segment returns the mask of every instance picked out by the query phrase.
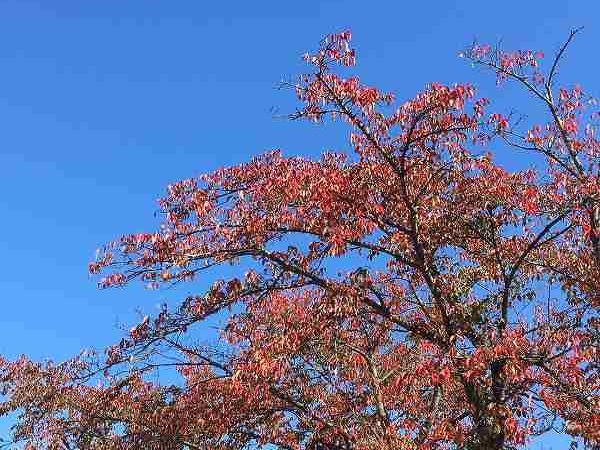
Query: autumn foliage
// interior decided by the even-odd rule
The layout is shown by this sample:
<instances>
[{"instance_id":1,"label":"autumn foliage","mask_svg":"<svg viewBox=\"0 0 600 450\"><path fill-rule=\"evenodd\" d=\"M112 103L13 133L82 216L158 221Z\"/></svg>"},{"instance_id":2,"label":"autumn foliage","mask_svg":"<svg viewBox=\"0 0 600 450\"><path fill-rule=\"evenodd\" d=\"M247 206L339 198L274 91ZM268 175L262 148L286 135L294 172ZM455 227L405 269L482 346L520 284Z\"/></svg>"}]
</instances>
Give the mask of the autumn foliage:
<instances>
[{"instance_id":1,"label":"autumn foliage","mask_svg":"<svg viewBox=\"0 0 600 450\"><path fill-rule=\"evenodd\" d=\"M290 118L322 122L333 118L347 122L351 151L346 154L325 153L318 161L270 152L243 164L170 185L160 204L165 220L158 231L124 236L104 248L89 271L102 274L102 288L125 285L136 279L152 287L182 283L201 283L214 272L236 273L138 323L122 341L101 353L85 352L75 359L56 365L36 363L25 358L2 364L3 413L18 412L13 438L37 449L353 449L506 449L527 447L533 437L557 428L590 448L600 444L600 145L594 134L598 117L593 100L579 87L560 87L556 81L560 60L574 33L553 59L532 51L509 52L476 43L460 55L495 74L499 83L514 83L525 90L523 109L545 110L546 116L539 124L489 111L490 100L478 97L470 84L448 86L432 83L407 102L397 103L394 97L345 74L356 61L348 31L325 38L316 52L304 56L310 71L288 86L296 91L301 107ZM494 150L534 159L537 168L513 172L495 162ZM197 340L198 332L217 318L223 322L211 346ZM158 369L172 371L159 380L154 375Z\"/></svg>"}]
</instances>

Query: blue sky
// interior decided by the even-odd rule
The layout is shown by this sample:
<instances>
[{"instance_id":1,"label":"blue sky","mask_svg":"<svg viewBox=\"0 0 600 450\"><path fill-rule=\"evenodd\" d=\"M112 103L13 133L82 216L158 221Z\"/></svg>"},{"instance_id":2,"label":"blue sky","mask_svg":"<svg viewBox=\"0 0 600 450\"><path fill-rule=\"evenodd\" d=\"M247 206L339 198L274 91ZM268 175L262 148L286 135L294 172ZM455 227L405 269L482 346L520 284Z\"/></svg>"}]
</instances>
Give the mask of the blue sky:
<instances>
[{"instance_id":1,"label":"blue sky","mask_svg":"<svg viewBox=\"0 0 600 450\"><path fill-rule=\"evenodd\" d=\"M351 27L358 50L358 71L366 81L397 93L400 99L408 98L428 82L476 81L484 95L502 100L508 91L497 91L492 79L457 58L458 51L475 37L483 41L503 40L507 47L542 49L550 55L576 25L586 27L571 49L563 69L565 81L581 83L590 93L599 94L597 44L600 40L600 3L592 0L563 2L535 1L340 1L294 2L112 1L94 2L21 0L0 2L0 288L4 298L0 326L0 353L13 357L25 352L36 358L63 359L85 347L109 345L121 335L115 324L135 320L137 306L150 312L171 294L137 289L98 291L86 271L97 247L120 234L152 229L158 222L152 215L167 183L238 162L270 149L282 148L285 153L315 156L323 151L344 149L346 140L336 127L316 126L273 118L272 107L286 113L294 109L293 93L274 89L278 82L303 70L299 55L315 46L322 35Z\"/></svg>"}]
</instances>

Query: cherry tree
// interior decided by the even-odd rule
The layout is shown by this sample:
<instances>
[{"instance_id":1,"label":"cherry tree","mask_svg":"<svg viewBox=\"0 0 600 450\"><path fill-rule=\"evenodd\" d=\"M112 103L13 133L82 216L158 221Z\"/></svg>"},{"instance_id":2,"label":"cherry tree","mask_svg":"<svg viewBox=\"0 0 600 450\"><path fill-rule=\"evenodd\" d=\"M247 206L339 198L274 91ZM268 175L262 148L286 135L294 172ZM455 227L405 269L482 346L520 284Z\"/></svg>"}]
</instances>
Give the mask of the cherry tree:
<instances>
[{"instance_id":1,"label":"cherry tree","mask_svg":"<svg viewBox=\"0 0 600 450\"><path fill-rule=\"evenodd\" d=\"M511 51L475 43L460 55L496 75L499 84L512 82L524 89L523 110L534 106L547 112L540 124L487 110L491 101L477 97L473 85L432 83L408 101L397 103L395 97L346 74L356 62L349 31L327 37L315 52L303 56L310 70L288 86L296 92L300 107L290 118L321 122L339 119L347 124L351 152L323 154L317 161L272 151L248 162L170 185L160 205L165 221L157 231L124 236L105 246L89 268L103 288L124 286L137 279L155 288L203 280L224 266L232 266L236 275L215 281L211 287L143 319L120 342L103 352L86 352L62 364L38 363L25 357L1 363L2 413L17 413L13 439L32 449L365 449L514 449L527 447L533 438L558 429L590 449L600 445L600 143L595 136L598 116L594 101L578 86L559 86L556 80L561 59L576 31L548 63L541 52ZM498 150L529 153L539 169L509 170L493 158ZM202 344L196 336L215 316L223 321L213 345ZM164 381L152 376L160 369L173 372Z\"/></svg>"}]
</instances>

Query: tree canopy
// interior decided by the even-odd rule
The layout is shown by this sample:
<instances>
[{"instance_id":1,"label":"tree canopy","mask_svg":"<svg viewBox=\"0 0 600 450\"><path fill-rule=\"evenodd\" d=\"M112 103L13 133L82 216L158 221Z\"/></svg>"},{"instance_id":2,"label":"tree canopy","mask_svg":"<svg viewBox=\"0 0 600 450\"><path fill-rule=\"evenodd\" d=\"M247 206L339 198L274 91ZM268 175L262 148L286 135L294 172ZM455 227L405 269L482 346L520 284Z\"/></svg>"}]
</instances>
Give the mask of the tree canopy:
<instances>
[{"instance_id":1,"label":"tree canopy","mask_svg":"<svg viewBox=\"0 0 600 450\"><path fill-rule=\"evenodd\" d=\"M220 267L232 266L235 273L152 317L144 317L120 342L99 353L89 351L61 364L39 363L25 357L1 363L1 383L4 396L0 413L17 413L13 439L32 449L280 449L284 450L459 449L509 449L526 447L532 438L558 428L592 449L600 444L600 144L595 135L598 116L593 99L578 86L563 87L556 82L560 61L575 31L552 59L530 50L512 52L475 43L460 55L495 74L499 83L512 82L525 90L523 108L544 109L547 118L539 123L489 110L490 100L478 97L472 84L444 85L433 83L404 103L346 73L356 62L349 31L327 36L316 51L303 56L310 70L288 85L297 95L300 106L290 118L314 121L341 120L348 125L351 152L323 154L319 160L287 156L276 150L239 165L170 185L159 204L165 220L157 231L124 236L105 246L89 268L102 288L119 287L138 279L152 287L191 282ZM537 168L512 171L495 161L494 149L531 153ZM214 315L225 319L214 345L203 345L194 336ZM159 368L176 370L166 381L152 377Z\"/></svg>"}]
</instances>

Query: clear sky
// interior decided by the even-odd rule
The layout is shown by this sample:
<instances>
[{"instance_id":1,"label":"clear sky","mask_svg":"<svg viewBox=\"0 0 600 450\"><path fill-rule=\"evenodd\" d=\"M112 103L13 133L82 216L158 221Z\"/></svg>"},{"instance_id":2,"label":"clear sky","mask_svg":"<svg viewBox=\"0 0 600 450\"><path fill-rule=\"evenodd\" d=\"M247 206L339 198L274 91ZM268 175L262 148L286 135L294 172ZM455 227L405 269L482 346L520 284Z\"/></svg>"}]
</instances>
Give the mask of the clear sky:
<instances>
[{"instance_id":1,"label":"clear sky","mask_svg":"<svg viewBox=\"0 0 600 450\"><path fill-rule=\"evenodd\" d=\"M358 72L367 81L407 99L428 82L474 81L486 96L502 98L492 80L457 57L459 50L474 39L495 42L502 37L507 47L531 48L551 54L574 26L586 26L571 50L562 71L565 81L581 83L588 92L600 95L596 58L600 34L600 1L577 1L425 1L187 1L4 1L0 2L0 290L3 300L0 321L0 353L13 357L25 352L33 357L60 360L76 353L83 347L105 347L121 335L115 324L134 321L136 306L152 313L160 301L177 301L169 293L135 289L98 291L86 271L97 247L123 233L150 230L158 223L155 200L169 182L246 160L268 149L282 148L285 153L315 156L327 149L344 149L346 140L336 127L318 127L274 118L273 108L285 113L294 109L293 93L274 89L278 82L303 70L299 55L315 46L322 35L350 27L358 53Z\"/></svg>"}]
</instances>

